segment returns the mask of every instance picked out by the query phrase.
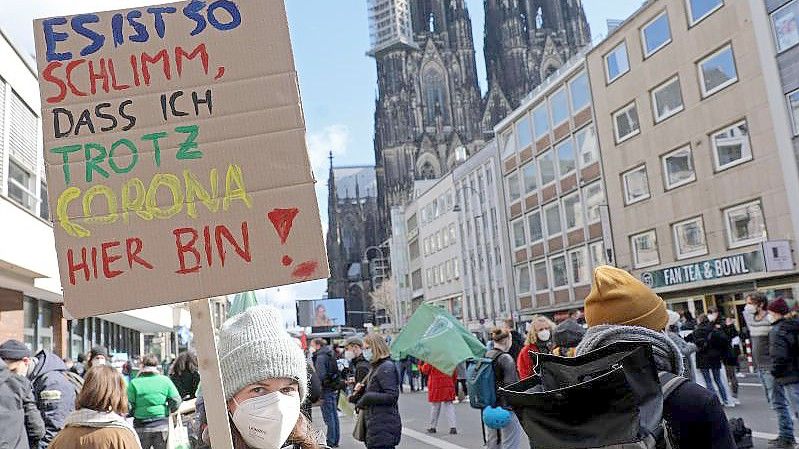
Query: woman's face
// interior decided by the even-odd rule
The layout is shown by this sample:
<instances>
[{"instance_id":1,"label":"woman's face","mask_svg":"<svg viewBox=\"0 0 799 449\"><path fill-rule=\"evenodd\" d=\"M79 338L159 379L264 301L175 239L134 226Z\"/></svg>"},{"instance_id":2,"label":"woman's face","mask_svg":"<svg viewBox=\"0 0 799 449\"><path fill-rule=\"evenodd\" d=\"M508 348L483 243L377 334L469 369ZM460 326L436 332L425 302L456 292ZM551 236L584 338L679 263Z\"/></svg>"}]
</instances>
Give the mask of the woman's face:
<instances>
[{"instance_id":1,"label":"woman's face","mask_svg":"<svg viewBox=\"0 0 799 449\"><path fill-rule=\"evenodd\" d=\"M285 378L279 378L275 379L267 379L263 381L250 384L245 387L235 394L232 399L228 402L228 408L231 413L235 413L238 404L242 403L243 401L275 392L279 392L288 396L296 396L299 401L299 386L296 380Z\"/></svg>"},{"instance_id":2,"label":"woman's face","mask_svg":"<svg viewBox=\"0 0 799 449\"><path fill-rule=\"evenodd\" d=\"M534 329L536 333L542 330L549 329L549 325L545 322L541 321L538 321L534 323Z\"/></svg>"}]
</instances>

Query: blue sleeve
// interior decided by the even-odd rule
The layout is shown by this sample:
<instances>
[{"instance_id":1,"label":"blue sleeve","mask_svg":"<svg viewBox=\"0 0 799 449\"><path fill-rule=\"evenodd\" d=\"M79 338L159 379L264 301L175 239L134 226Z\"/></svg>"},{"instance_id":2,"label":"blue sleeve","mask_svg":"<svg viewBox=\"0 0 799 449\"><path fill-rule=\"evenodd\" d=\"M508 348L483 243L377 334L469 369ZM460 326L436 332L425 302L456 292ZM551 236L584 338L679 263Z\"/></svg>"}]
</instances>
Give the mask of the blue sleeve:
<instances>
[{"instance_id":1,"label":"blue sleeve","mask_svg":"<svg viewBox=\"0 0 799 449\"><path fill-rule=\"evenodd\" d=\"M76 398L75 388L63 375L63 373L55 371L45 375L41 381L35 383L34 393L38 408L41 413L45 427L45 434L39 442L39 447L43 449L47 448L60 430L63 429L65 421L68 415L74 410ZM60 380L57 376L61 376Z\"/></svg>"}]
</instances>

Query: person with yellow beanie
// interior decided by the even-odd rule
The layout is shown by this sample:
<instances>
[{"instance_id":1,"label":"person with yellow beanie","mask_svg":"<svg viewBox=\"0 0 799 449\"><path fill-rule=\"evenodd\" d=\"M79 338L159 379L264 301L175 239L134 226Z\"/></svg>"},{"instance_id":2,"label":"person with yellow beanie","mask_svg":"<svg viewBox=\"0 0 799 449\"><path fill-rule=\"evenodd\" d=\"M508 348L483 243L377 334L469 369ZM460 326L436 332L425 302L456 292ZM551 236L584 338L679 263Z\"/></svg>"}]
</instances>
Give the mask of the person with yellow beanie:
<instances>
[{"instance_id":1,"label":"person with yellow beanie","mask_svg":"<svg viewBox=\"0 0 799 449\"><path fill-rule=\"evenodd\" d=\"M650 342L657 370L683 376L685 368L681 351L665 333L669 318L665 302L652 290L626 271L610 266L599 266L594 269L591 291L585 300L584 311L586 322L589 327L582 341L577 348L577 356L619 341ZM736 449L725 413L716 395L698 384L686 381L670 394L664 402L664 418L668 422L673 441L680 447L692 447L714 449Z\"/></svg>"}]
</instances>

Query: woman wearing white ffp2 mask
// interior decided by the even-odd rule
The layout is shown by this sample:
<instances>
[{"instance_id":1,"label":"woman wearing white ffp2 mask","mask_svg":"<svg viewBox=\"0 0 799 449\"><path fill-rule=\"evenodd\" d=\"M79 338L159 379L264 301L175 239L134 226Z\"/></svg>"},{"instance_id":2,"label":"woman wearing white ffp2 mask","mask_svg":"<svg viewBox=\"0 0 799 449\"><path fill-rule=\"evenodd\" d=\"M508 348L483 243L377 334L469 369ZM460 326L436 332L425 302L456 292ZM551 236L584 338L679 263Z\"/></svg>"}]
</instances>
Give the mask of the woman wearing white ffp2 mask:
<instances>
[{"instance_id":1,"label":"woman wearing white ffp2 mask","mask_svg":"<svg viewBox=\"0 0 799 449\"><path fill-rule=\"evenodd\" d=\"M229 414L232 426L234 449L321 449L314 431L300 411L302 402L307 393L307 364L303 352L283 328L281 313L272 307L254 307L226 321L220 332L219 344L220 364Z\"/></svg>"}]
</instances>

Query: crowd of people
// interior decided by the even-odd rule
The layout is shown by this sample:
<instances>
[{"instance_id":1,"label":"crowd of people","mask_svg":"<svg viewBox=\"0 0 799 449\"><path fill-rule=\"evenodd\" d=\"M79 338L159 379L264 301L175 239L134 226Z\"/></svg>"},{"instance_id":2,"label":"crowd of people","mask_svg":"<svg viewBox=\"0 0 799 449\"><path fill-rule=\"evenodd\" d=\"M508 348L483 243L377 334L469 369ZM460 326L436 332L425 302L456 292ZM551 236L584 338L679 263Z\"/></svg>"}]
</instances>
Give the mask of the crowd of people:
<instances>
[{"instance_id":1,"label":"crowd of people","mask_svg":"<svg viewBox=\"0 0 799 449\"><path fill-rule=\"evenodd\" d=\"M430 407L427 432L437 434L440 420L446 420L445 433L459 434L454 404L486 395L475 386L474 372L481 359L465 360L449 373L407 354L394 361L386 337L376 332L332 344L323 338L313 338L306 347L284 329L279 310L258 305L224 322L218 336L219 361L235 449L334 449L341 444L343 430L339 418L343 403L349 403L357 416L352 435L369 449L394 449L402 438L402 420L397 403L406 386L410 391L425 390ZM517 449L526 438L536 447L522 414L507 393L511 387L540 374L540 354L576 358L619 342L642 342L651 347L652 359L661 377L680 380L663 397L663 419L668 423L669 437L679 447L736 448L724 408L736 406L741 336L730 313L710 307L695 320L687 310L669 311L661 298L625 271L609 267L595 269L592 287L582 310L572 311L557 324L544 315L532 318L524 338L511 321L488 332L484 359L492 370L491 405L480 409L486 426L485 446L490 449ZM192 439L192 448L210 447L196 356L190 352L182 353L167 367L153 354L114 369L105 348L96 347L73 363L45 350L34 355L25 344L12 339L0 345L0 416L9 417L0 428L0 447L15 449L71 449L76 448L167 449L171 420L182 401L197 398L198 425ZM779 437L770 443L773 448L794 448L793 421L799 401L799 322L784 299L767 300L765 296L753 293L746 298L744 330L752 342L752 358L768 399L779 421ZM326 428L323 436L311 422L313 405L318 405Z\"/></svg>"}]
</instances>

